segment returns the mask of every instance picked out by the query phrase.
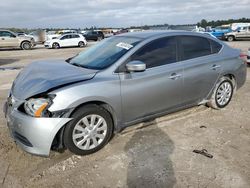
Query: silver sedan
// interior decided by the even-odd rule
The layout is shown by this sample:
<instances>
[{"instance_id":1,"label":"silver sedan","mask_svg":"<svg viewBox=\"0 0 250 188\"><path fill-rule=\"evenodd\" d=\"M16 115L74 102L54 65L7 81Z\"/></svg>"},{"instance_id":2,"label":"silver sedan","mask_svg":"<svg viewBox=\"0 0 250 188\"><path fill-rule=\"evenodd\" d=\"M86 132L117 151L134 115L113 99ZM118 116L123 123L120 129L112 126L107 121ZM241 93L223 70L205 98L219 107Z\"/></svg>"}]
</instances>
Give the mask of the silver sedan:
<instances>
[{"instance_id":1,"label":"silver sedan","mask_svg":"<svg viewBox=\"0 0 250 188\"><path fill-rule=\"evenodd\" d=\"M232 48L217 39L206 34L176 31L147 31L149 32L128 33L115 36L104 40L85 51L65 61L49 61L33 63L25 68L17 77L13 84L4 109L10 131L14 139L24 150L33 154L48 156L51 149L61 149L66 148L75 154L84 155L98 151L108 142L113 134L122 130L128 126L186 108L202 104L218 109L226 107L229 103L233 95L244 83L246 79L246 64L242 58L240 51Z\"/></svg>"}]
</instances>

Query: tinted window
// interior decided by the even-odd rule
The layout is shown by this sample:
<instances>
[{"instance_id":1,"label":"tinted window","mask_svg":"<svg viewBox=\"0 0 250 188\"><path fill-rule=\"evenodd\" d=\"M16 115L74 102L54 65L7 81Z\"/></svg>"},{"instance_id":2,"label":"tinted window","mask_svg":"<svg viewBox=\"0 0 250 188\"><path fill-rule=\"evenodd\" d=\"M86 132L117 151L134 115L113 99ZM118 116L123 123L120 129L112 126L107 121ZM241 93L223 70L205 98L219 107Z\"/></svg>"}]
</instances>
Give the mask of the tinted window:
<instances>
[{"instance_id":1,"label":"tinted window","mask_svg":"<svg viewBox=\"0 0 250 188\"><path fill-rule=\"evenodd\" d=\"M70 38L70 35L66 35L62 37L61 36L61 40L68 39Z\"/></svg>"},{"instance_id":2,"label":"tinted window","mask_svg":"<svg viewBox=\"0 0 250 188\"><path fill-rule=\"evenodd\" d=\"M0 37L15 37L13 34L7 31L0 31Z\"/></svg>"},{"instance_id":3,"label":"tinted window","mask_svg":"<svg viewBox=\"0 0 250 188\"><path fill-rule=\"evenodd\" d=\"M139 60L145 63L147 68L149 68L163 65L172 63L177 61L176 56L177 58L177 46L176 39L173 37L169 38L168 36L168 38L164 38L158 39L150 43L143 47L139 50L133 55L132 54L131 60Z\"/></svg>"},{"instance_id":4,"label":"tinted window","mask_svg":"<svg viewBox=\"0 0 250 188\"><path fill-rule=\"evenodd\" d=\"M71 38L80 38L80 36L78 35L71 35Z\"/></svg>"},{"instance_id":5,"label":"tinted window","mask_svg":"<svg viewBox=\"0 0 250 188\"><path fill-rule=\"evenodd\" d=\"M213 54L216 53L217 53L221 50L222 46L222 45L217 42L216 42L212 40L210 40L211 48Z\"/></svg>"},{"instance_id":6,"label":"tinted window","mask_svg":"<svg viewBox=\"0 0 250 188\"><path fill-rule=\"evenodd\" d=\"M185 60L190 59L198 57L205 56L211 54L211 49L210 44L208 40L208 39L202 37L190 36L184 36L180 37L182 56L182 58L180 59Z\"/></svg>"}]
</instances>

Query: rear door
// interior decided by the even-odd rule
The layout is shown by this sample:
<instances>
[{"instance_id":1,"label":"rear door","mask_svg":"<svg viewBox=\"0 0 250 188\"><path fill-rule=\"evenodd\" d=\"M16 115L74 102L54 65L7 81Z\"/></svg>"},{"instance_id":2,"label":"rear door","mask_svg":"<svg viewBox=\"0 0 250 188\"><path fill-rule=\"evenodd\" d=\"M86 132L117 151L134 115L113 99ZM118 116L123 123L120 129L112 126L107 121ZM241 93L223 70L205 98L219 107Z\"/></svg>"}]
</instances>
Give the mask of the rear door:
<instances>
[{"instance_id":1,"label":"rear door","mask_svg":"<svg viewBox=\"0 0 250 188\"><path fill-rule=\"evenodd\" d=\"M218 53L223 46L215 41L208 39L204 37L194 36L181 36L177 38L180 46L181 63L184 69L183 80L184 78L183 94L184 92L183 100L185 104L196 104L200 102L205 98L206 98L214 86L221 72L222 66L222 61L223 61Z\"/></svg>"},{"instance_id":2,"label":"rear door","mask_svg":"<svg viewBox=\"0 0 250 188\"><path fill-rule=\"evenodd\" d=\"M184 71L177 60L177 43L175 37L164 38L158 39L146 45L136 52L126 63L135 60L143 61L146 65L146 70L143 72L120 73L122 102L123 117L125 122L132 122L137 119L140 119L153 114L162 112L169 109L181 106L182 102L182 95L183 79L182 75Z\"/></svg>"},{"instance_id":3,"label":"rear door","mask_svg":"<svg viewBox=\"0 0 250 188\"><path fill-rule=\"evenodd\" d=\"M72 42L72 46L78 46L78 44L80 41L80 36L77 34L72 34L71 36Z\"/></svg>"}]
</instances>

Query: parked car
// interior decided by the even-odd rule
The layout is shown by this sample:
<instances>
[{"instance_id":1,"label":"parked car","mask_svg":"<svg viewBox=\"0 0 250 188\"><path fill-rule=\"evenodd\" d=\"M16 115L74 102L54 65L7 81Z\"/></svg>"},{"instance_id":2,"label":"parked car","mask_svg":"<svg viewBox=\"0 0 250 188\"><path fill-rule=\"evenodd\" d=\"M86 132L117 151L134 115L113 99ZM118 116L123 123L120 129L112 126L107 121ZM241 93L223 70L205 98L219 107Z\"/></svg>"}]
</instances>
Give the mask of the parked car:
<instances>
[{"instance_id":1,"label":"parked car","mask_svg":"<svg viewBox=\"0 0 250 188\"><path fill-rule=\"evenodd\" d=\"M227 33L224 35L224 39L225 39L230 42L234 41L235 40L244 40L248 39L249 41L250 37L250 26L243 26L245 27L241 27L239 28L235 31Z\"/></svg>"},{"instance_id":2,"label":"parked car","mask_svg":"<svg viewBox=\"0 0 250 188\"><path fill-rule=\"evenodd\" d=\"M127 29L122 29L116 32L114 32L114 36L115 35L126 33L130 31Z\"/></svg>"},{"instance_id":3,"label":"parked car","mask_svg":"<svg viewBox=\"0 0 250 188\"><path fill-rule=\"evenodd\" d=\"M24 32L16 32L16 35L19 36L23 36L28 35Z\"/></svg>"},{"instance_id":4,"label":"parked car","mask_svg":"<svg viewBox=\"0 0 250 188\"><path fill-rule=\"evenodd\" d=\"M233 30L229 27L215 27L217 28L213 28L208 32L217 38L219 39L223 39L223 38L225 34L232 31Z\"/></svg>"},{"instance_id":5,"label":"parked car","mask_svg":"<svg viewBox=\"0 0 250 188\"><path fill-rule=\"evenodd\" d=\"M111 37L82 52L74 57L65 61L43 61L31 64L22 70L14 82L4 109L8 126L16 142L26 151L34 154L48 156L51 148L67 148L72 152L79 155L89 154L98 151L109 141L112 135L131 125L196 105L206 104L216 109L221 109L228 105L235 91L243 85L246 79L246 64L240 57L240 51L233 48L213 37L199 33L175 31L143 32L129 33Z\"/></svg>"},{"instance_id":6,"label":"parked car","mask_svg":"<svg viewBox=\"0 0 250 188\"><path fill-rule=\"evenodd\" d=\"M102 31L85 31L87 32L83 33L83 36L87 39L85 40L90 40L99 41L103 39L104 39L104 35Z\"/></svg>"},{"instance_id":7,"label":"parked car","mask_svg":"<svg viewBox=\"0 0 250 188\"><path fill-rule=\"evenodd\" d=\"M12 32L8 30L0 30L0 48L15 48L19 47L24 50L28 50L32 48L35 44L34 45L34 40L30 37L23 36L19 36L13 32Z\"/></svg>"},{"instance_id":8,"label":"parked car","mask_svg":"<svg viewBox=\"0 0 250 188\"><path fill-rule=\"evenodd\" d=\"M34 39L35 43L39 44L37 43L40 43L41 44L45 42L46 40L46 31L44 30L38 30L31 32L26 36L32 37Z\"/></svg>"},{"instance_id":9,"label":"parked car","mask_svg":"<svg viewBox=\"0 0 250 188\"><path fill-rule=\"evenodd\" d=\"M47 48L52 48L57 49L61 47L71 47L76 46L83 47L87 45L87 42L84 36L83 35L74 33L75 34L66 34L61 36L57 38L54 38L45 42L44 45Z\"/></svg>"}]
</instances>

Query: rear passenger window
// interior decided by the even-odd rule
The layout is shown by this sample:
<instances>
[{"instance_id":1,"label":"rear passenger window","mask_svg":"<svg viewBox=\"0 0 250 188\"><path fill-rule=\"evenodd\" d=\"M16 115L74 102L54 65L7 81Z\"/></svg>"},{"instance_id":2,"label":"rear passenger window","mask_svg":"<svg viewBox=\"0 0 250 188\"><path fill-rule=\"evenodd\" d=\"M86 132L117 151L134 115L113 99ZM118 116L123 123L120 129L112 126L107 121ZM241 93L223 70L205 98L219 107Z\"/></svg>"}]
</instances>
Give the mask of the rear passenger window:
<instances>
[{"instance_id":1,"label":"rear passenger window","mask_svg":"<svg viewBox=\"0 0 250 188\"><path fill-rule=\"evenodd\" d=\"M221 50L222 46L222 45L217 42L216 42L212 40L210 40L211 47L212 53L212 54L217 53Z\"/></svg>"},{"instance_id":2,"label":"rear passenger window","mask_svg":"<svg viewBox=\"0 0 250 188\"><path fill-rule=\"evenodd\" d=\"M71 35L71 38L80 38L80 36L78 35Z\"/></svg>"},{"instance_id":3,"label":"rear passenger window","mask_svg":"<svg viewBox=\"0 0 250 188\"><path fill-rule=\"evenodd\" d=\"M211 50L210 43L208 39L202 37L190 36L182 36L181 38L180 36L182 54L182 60L186 60L198 57L209 55L211 54Z\"/></svg>"},{"instance_id":4,"label":"rear passenger window","mask_svg":"<svg viewBox=\"0 0 250 188\"><path fill-rule=\"evenodd\" d=\"M66 35L62 37L61 40L69 39L70 37L70 35Z\"/></svg>"},{"instance_id":5,"label":"rear passenger window","mask_svg":"<svg viewBox=\"0 0 250 188\"><path fill-rule=\"evenodd\" d=\"M147 68L151 68L154 67L168 64L173 63L177 61L177 43L175 38L173 37L167 37L169 38L164 38L158 39L146 45L140 49L133 55L132 54L131 60L137 60L141 61L145 63Z\"/></svg>"}]
</instances>

